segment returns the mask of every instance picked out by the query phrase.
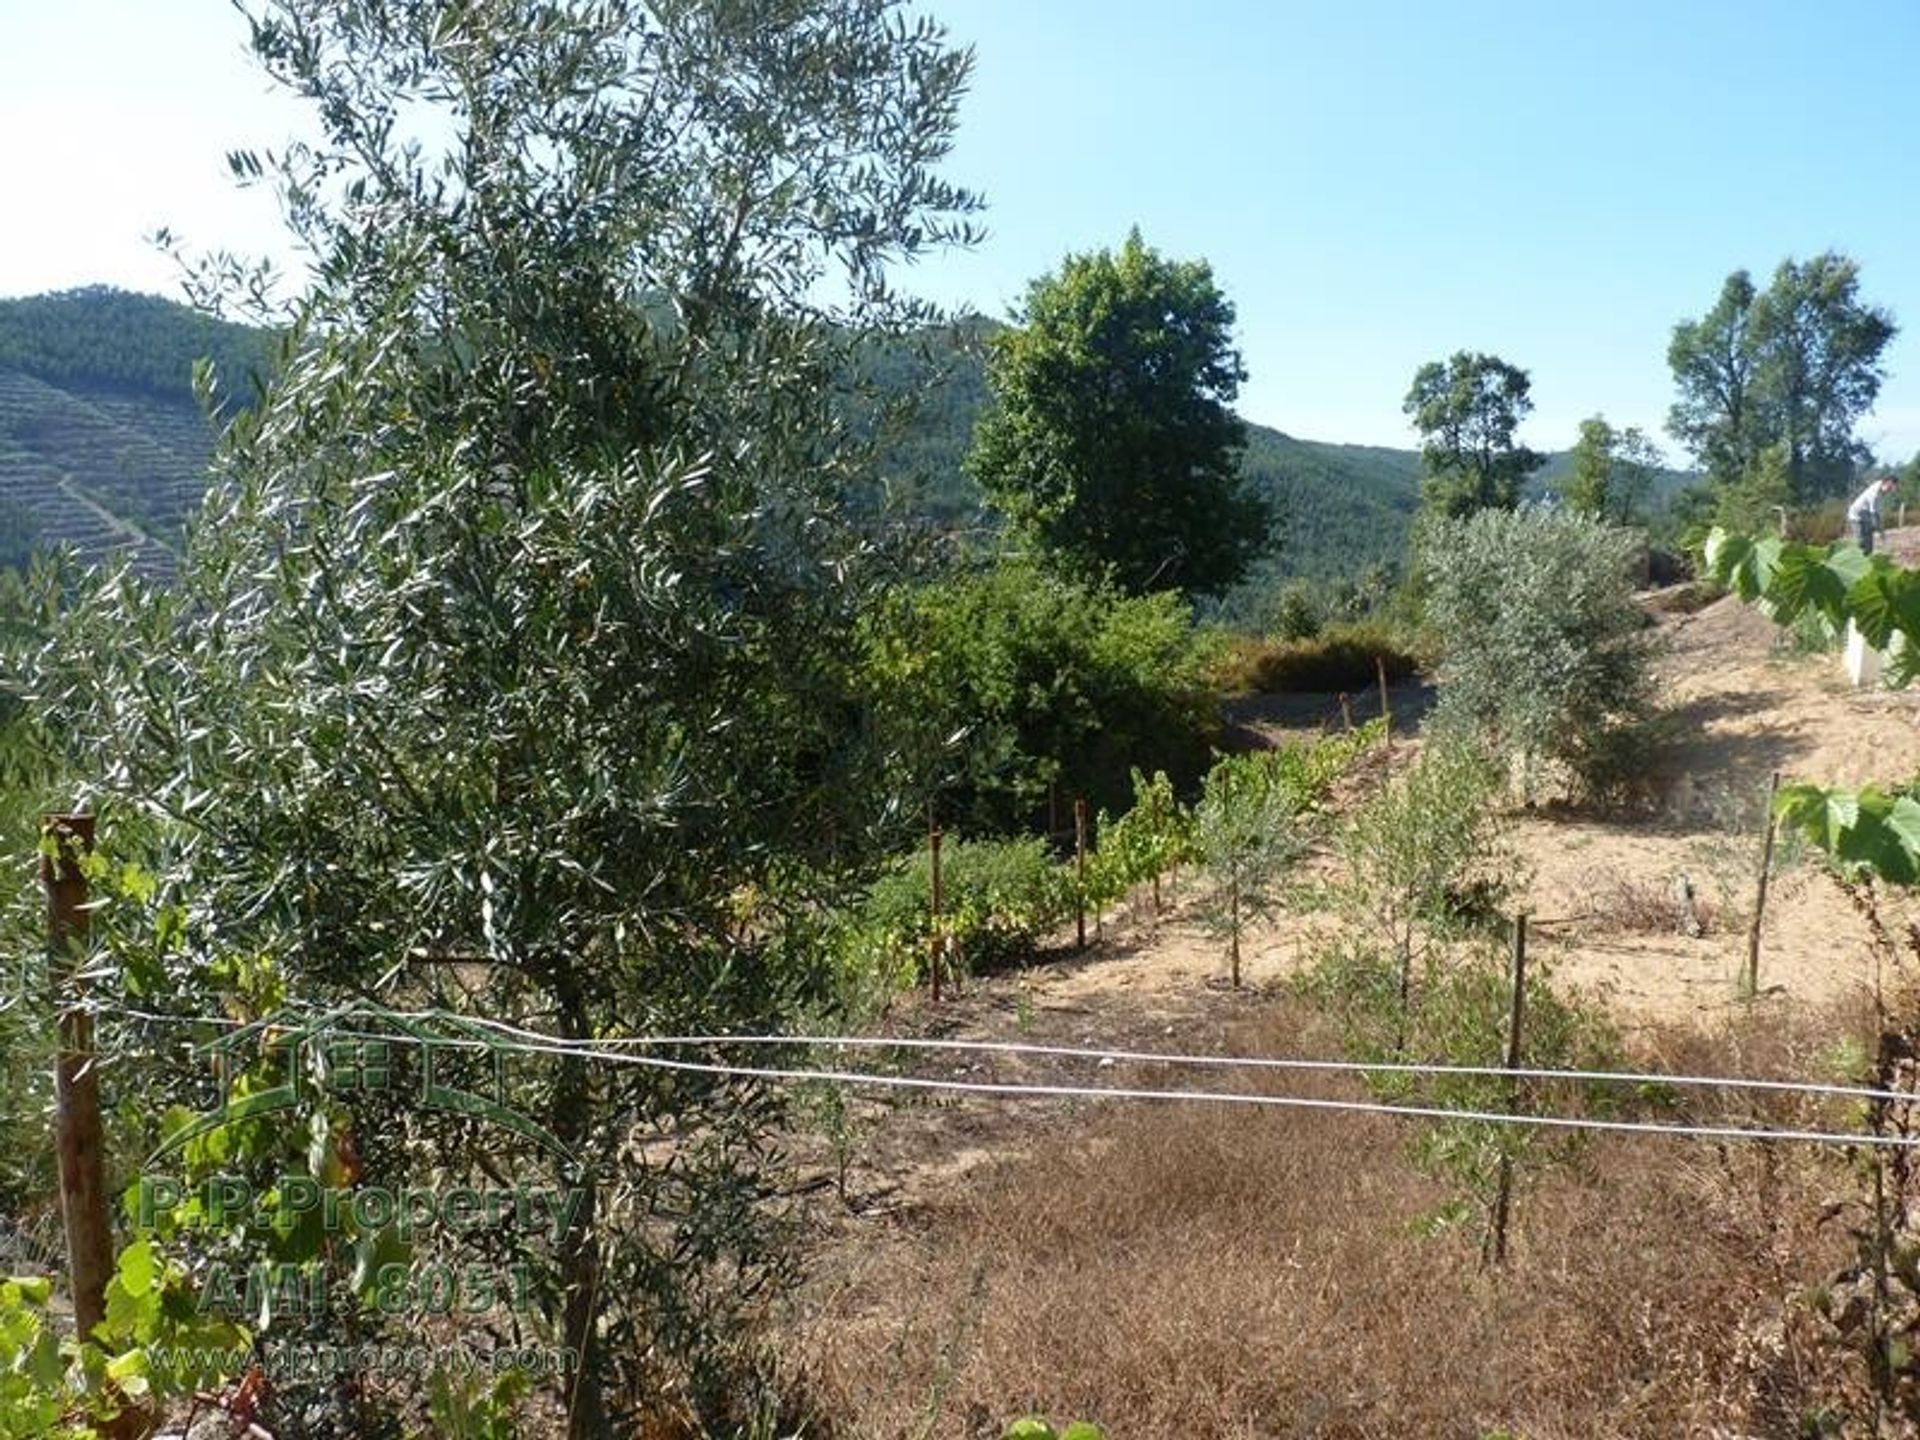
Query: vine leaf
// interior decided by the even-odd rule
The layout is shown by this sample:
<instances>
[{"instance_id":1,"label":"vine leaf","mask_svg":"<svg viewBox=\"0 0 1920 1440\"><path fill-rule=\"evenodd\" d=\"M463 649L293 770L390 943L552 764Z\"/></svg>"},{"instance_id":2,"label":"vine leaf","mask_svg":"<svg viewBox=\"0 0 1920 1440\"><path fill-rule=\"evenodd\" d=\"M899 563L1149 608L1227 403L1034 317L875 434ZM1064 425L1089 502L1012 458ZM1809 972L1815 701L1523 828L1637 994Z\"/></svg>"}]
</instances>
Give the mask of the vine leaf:
<instances>
[{"instance_id":1,"label":"vine leaf","mask_svg":"<svg viewBox=\"0 0 1920 1440\"><path fill-rule=\"evenodd\" d=\"M1904 648L1911 651L1913 638L1920 633L1920 574L1892 565L1882 557L1875 557L1877 562L1864 570L1848 591L1846 598L1847 610L1859 630L1869 643L1880 649L1888 648L1897 634L1909 642Z\"/></svg>"},{"instance_id":2,"label":"vine leaf","mask_svg":"<svg viewBox=\"0 0 1920 1440\"><path fill-rule=\"evenodd\" d=\"M1837 851L1841 837L1859 818L1859 800L1852 792L1827 789L1807 782L1782 787L1776 799L1775 811L1784 826L1797 831L1813 844L1830 853Z\"/></svg>"},{"instance_id":3,"label":"vine leaf","mask_svg":"<svg viewBox=\"0 0 1920 1440\"><path fill-rule=\"evenodd\" d=\"M1920 881L1920 803L1907 796L1891 796L1871 785L1857 792L1802 783L1783 788L1776 803L1776 812L1783 824L1799 832L1848 872L1870 871L1893 884L1912 885Z\"/></svg>"},{"instance_id":4,"label":"vine leaf","mask_svg":"<svg viewBox=\"0 0 1920 1440\"><path fill-rule=\"evenodd\" d=\"M1854 546L1837 544L1823 551L1803 545L1781 545L1765 598L1778 619L1789 622L1811 608L1837 632L1847 620L1851 591L1870 574L1870 560Z\"/></svg>"}]
</instances>

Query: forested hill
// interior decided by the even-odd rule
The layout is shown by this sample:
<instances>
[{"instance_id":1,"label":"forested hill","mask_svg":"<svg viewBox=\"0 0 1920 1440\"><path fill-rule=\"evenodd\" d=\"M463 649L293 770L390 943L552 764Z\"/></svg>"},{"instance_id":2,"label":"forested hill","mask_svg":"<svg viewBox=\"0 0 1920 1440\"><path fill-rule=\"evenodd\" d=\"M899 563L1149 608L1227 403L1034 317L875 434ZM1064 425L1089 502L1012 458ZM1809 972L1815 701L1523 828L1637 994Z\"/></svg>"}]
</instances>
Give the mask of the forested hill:
<instances>
[{"instance_id":1,"label":"forested hill","mask_svg":"<svg viewBox=\"0 0 1920 1440\"><path fill-rule=\"evenodd\" d=\"M269 347L263 332L216 321L164 299L97 287L0 302L0 564L20 564L32 546L70 543L92 559L129 550L144 572L167 574L187 515L202 493L214 435L192 392L195 361L212 358L230 387L244 390L247 376L264 363Z\"/></svg>"},{"instance_id":2,"label":"forested hill","mask_svg":"<svg viewBox=\"0 0 1920 1440\"><path fill-rule=\"evenodd\" d=\"M244 393L270 350L265 332L216 321L165 299L97 288L0 302L0 564L18 564L31 545L68 541L90 557L130 548L149 572L166 573L187 515L202 493L214 436L192 393L195 360L212 358L230 392ZM1418 497L1419 459L1413 450L1308 441L1250 424L1243 470L1283 516L1277 553L1260 568L1265 575L1353 575L1400 560ZM863 379L884 394L923 384L929 393L910 423L891 429L882 491L858 498L859 505L950 529L982 524L979 491L961 470L975 420L987 402L982 354L996 323L976 318L908 344L878 346L868 353ZM1546 484L1566 462L1557 455L1541 477Z\"/></svg>"},{"instance_id":3,"label":"forested hill","mask_svg":"<svg viewBox=\"0 0 1920 1440\"><path fill-rule=\"evenodd\" d=\"M70 542L92 557L130 546L148 571L167 570L185 518L201 493L214 435L191 393L194 362L211 357L230 388L244 391L248 374L263 363L269 346L262 332L219 322L163 299L98 287L0 303L0 564L17 564L32 543ZM1341 574L1398 558L1417 496L1418 458L1410 451L1306 442L1253 425L1244 465L1251 479L1277 498L1286 522L1277 568L1286 573ZM947 527L979 524L979 493L960 468L976 417L987 400L980 353L994 322L975 320L912 344L876 348L866 377L883 391L931 381L931 394L908 427L896 429L887 450L887 486L863 503Z\"/></svg>"},{"instance_id":4,"label":"forested hill","mask_svg":"<svg viewBox=\"0 0 1920 1440\"><path fill-rule=\"evenodd\" d=\"M1404 559L1411 523L1420 501L1421 460L1417 450L1299 439L1267 426L1249 423L1241 471L1273 503L1282 521L1275 553L1258 567L1262 583L1286 577L1358 576L1378 566L1395 567ZM885 388L924 384L930 392L913 425L891 448L890 502L898 512L957 525L979 515L982 495L961 469L975 419L988 401L982 352L997 324L974 318L911 347L890 347L872 362L873 377ZM1527 483L1527 493L1538 496L1559 490L1573 469L1571 451L1555 451ZM1682 470L1657 471L1650 498L1656 509L1697 477Z\"/></svg>"},{"instance_id":5,"label":"forested hill","mask_svg":"<svg viewBox=\"0 0 1920 1440\"><path fill-rule=\"evenodd\" d=\"M1265 426L1249 425L1243 471L1262 492L1273 497L1283 520L1279 552L1267 568L1280 574L1341 575L1400 561L1418 499L1420 462L1416 451L1300 440ZM930 389L910 428L889 447L890 505L898 513L928 517L944 524L961 524L980 515L981 494L961 469L975 419L988 401L983 362L984 341L999 327L992 321L973 319L911 347L890 347L872 362L873 376L884 389L924 384Z\"/></svg>"}]
</instances>

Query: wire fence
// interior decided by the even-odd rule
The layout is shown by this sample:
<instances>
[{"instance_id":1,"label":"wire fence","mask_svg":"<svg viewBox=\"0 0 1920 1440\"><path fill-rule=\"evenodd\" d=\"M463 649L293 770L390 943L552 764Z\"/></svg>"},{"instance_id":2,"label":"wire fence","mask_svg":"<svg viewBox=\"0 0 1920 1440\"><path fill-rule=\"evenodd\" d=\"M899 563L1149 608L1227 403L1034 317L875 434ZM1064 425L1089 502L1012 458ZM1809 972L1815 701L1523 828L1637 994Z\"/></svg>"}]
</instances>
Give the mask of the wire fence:
<instances>
[{"instance_id":1,"label":"wire fence","mask_svg":"<svg viewBox=\"0 0 1920 1440\"><path fill-rule=\"evenodd\" d=\"M1185 1053L901 1036L733 1035L625 1036L573 1041L485 1017L420 1010L381 1012L377 1018L411 1027L405 1034L354 1026L373 1017L345 1012L340 1026L329 1026L327 1013L304 1018L336 1038L588 1062L713 1078L1020 1099L1184 1103L1317 1111L1679 1139L1797 1143L1895 1149L1920 1148L1920 1135L1799 1126L1622 1119L1540 1111L1513 1112L1472 1107L1258 1091L956 1078L817 1065L743 1064L717 1059L684 1059L648 1052L729 1047L970 1054L1098 1064L1128 1064L1288 1074L1394 1075L1435 1080L1497 1077L1545 1082L1743 1091L1863 1105L1911 1105L1917 1097L1908 1092L1794 1079L1633 1071L1575 1070ZM180 1016L120 1008L105 1012L141 1022L247 1029L229 1017ZM455 1025L462 1033L422 1036L414 1030ZM291 1026L301 1018L289 1015L277 1023Z\"/></svg>"}]
</instances>

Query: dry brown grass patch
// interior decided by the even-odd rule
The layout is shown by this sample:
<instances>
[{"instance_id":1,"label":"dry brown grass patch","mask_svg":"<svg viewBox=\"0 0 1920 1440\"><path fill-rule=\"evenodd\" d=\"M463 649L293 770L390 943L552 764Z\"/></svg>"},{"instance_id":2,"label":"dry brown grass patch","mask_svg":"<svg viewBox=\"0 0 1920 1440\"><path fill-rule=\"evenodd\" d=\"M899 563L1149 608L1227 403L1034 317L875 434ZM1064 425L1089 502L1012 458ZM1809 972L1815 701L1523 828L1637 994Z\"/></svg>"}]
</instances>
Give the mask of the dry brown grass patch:
<instances>
[{"instance_id":1,"label":"dry brown grass patch","mask_svg":"<svg viewBox=\"0 0 1920 1440\"><path fill-rule=\"evenodd\" d=\"M1597 1139L1577 1167L1528 1178L1517 1201L1514 1256L1504 1274L1483 1274L1467 1238L1417 1232L1447 1193L1406 1159L1411 1123L1382 1117L1185 1104L1084 1109L1039 1133L1029 1153L981 1171L895 1220L854 1227L823 1253L781 1346L805 1378L825 1436L990 1437L1023 1412L1095 1419L1115 1437L1480 1437L1503 1430L1532 1439L1793 1433L1818 1404L1838 1359L1811 1346L1790 1297L1840 1263L1845 1239L1820 1223L1821 1202L1851 1179L1844 1162L1805 1147L1721 1146L1677 1139ZM1287 1004L1242 1039L1253 1053L1300 1053L1311 1019ZM1355 1096L1344 1080L1286 1088ZM1720 1103L1704 1097L1673 1101L1683 1113ZM1778 1118L1796 1107L1770 1101L1759 1109ZM1669 1035L1676 1056L1705 1059ZM1748 1038L1761 1047L1770 1021Z\"/></svg>"},{"instance_id":2,"label":"dry brown grass patch","mask_svg":"<svg viewBox=\"0 0 1920 1440\"><path fill-rule=\"evenodd\" d=\"M1583 930L1597 934L1679 935L1696 938L1716 932L1719 917L1716 901L1678 873L1650 877L1628 873L1618 868L1606 868L1591 877L1586 907L1579 917Z\"/></svg>"}]
</instances>

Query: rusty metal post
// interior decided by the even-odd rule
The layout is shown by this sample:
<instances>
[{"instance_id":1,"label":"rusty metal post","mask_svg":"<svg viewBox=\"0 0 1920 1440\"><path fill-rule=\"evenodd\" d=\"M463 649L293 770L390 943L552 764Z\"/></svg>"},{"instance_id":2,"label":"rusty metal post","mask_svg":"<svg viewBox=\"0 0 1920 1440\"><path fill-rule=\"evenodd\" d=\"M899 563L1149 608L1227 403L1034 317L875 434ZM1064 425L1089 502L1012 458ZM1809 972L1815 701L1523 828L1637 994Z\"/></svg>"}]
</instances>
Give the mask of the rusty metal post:
<instances>
[{"instance_id":1,"label":"rusty metal post","mask_svg":"<svg viewBox=\"0 0 1920 1440\"><path fill-rule=\"evenodd\" d=\"M1232 873L1229 884L1230 906L1229 928L1230 938L1230 976L1232 988L1237 991L1241 985L1241 961L1240 878L1237 868Z\"/></svg>"},{"instance_id":2,"label":"rusty metal post","mask_svg":"<svg viewBox=\"0 0 1920 1440\"><path fill-rule=\"evenodd\" d=\"M1526 948L1527 916L1522 913L1515 916L1513 936L1513 972L1511 1003L1504 1067L1509 1071L1517 1070L1521 1063L1526 981ZM1497 1265L1505 1263L1512 1184L1512 1156L1510 1147L1502 1146L1492 1232L1492 1260ZM1510 1115L1518 1111L1518 1082L1510 1078L1507 1083L1506 1109Z\"/></svg>"},{"instance_id":3,"label":"rusty metal post","mask_svg":"<svg viewBox=\"0 0 1920 1440\"><path fill-rule=\"evenodd\" d=\"M1075 798L1074 805L1076 883L1076 910L1077 948L1084 949L1086 945L1086 876L1087 804L1084 798Z\"/></svg>"},{"instance_id":4,"label":"rusty metal post","mask_svg":"<svg viewBox=\"0 0 1920 1440\"><path fill-rule=\"evenodd\" d=\"M931 919L931 939L930 970L933 1001L938 1002L942 997L942 971L944 959L944 936L942 932L943 900L942 869L942 832L933 821L930 806L928 839L931 871L930 897Z\"/></svg>"},{"instance_id":5,"label":"rusty metal post","mask_svg":"<svg viewBox=\"0 0 1920 1440\"><path fill-rule=\"evenodd\" d=\"M1747 999L1758 998L1758 975L1763 917L1768 893L1770 872L1777 830L1774 808L1780 781L1780 772L1776 769L1771 775L1766 812L1766 831L1758 882L1755 909L1749 934L1745 989Z\"/></svg>"},{"instance_id":6,"label":"rusty metal post","mask_svg":"<svg viewBox=\"0 0 1920 1440\"><path fill-rule=\"evenodd\" d=\"M41 879L47 895L50 972L60 1009L55 1122L58 1174L77 1334L84 1340L104 1317L104 1294L112 1269L111 1233L104 1172L104 1145L92 1018L81 1002L79 970L89 930L89 886L81 861L93 848L96 824L91 814L44 815Z\"/></svg>"}]
</instances>

